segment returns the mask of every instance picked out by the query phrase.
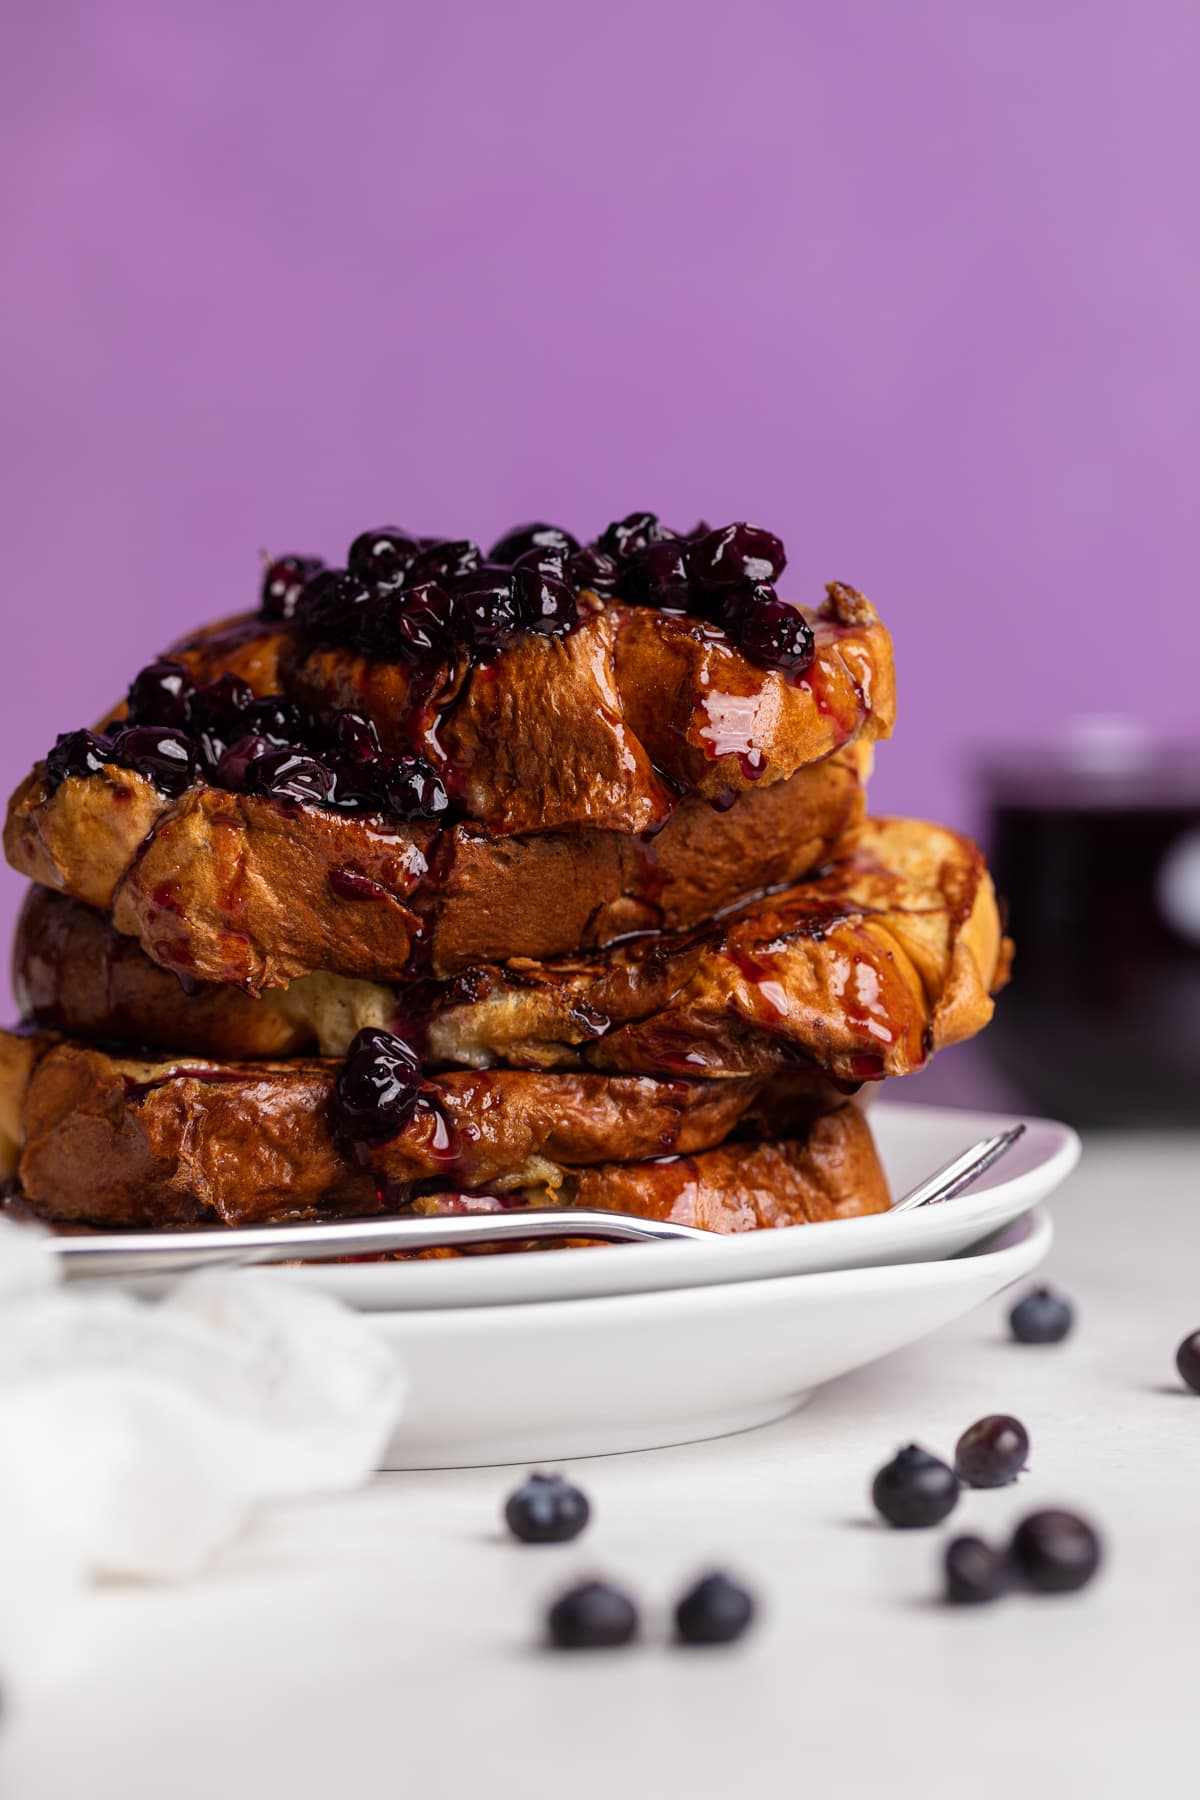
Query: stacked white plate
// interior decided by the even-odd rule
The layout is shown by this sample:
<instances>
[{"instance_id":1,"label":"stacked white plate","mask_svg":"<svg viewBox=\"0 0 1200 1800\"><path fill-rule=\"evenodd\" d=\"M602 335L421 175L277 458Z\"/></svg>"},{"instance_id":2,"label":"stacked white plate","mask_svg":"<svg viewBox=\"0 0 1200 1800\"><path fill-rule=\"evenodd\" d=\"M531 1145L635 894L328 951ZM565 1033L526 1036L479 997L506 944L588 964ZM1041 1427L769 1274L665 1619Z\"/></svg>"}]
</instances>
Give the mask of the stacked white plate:
<instances>
[{"instance_id":1,"label":"stacked white plate","mask_svg":"<svg viewBox=\"0 0 1200 1800\"><path fill-rule=\"evenodd\" d=\"M803 1402L816 1387L946 1324L1033 1270L1051 1245L1051 1223L1037 1207L1076 1166L1080 1141L1067 1125L1033 1120L1016 1146L968 1194L911 1212L694 1242L612 1245L561 1252L521 1251L420 1263L311 1264L290 1273L374 1314L402 1354L410 1380L410 1405L384 1466L404 1468L546 1461L660 1446L733 1432L780 1417ZM883 1103L871 1110L872 1126L894 1195L899 1196L978 1139L1015 1122L999 1116Z\"/></svg>"}]
</instances>

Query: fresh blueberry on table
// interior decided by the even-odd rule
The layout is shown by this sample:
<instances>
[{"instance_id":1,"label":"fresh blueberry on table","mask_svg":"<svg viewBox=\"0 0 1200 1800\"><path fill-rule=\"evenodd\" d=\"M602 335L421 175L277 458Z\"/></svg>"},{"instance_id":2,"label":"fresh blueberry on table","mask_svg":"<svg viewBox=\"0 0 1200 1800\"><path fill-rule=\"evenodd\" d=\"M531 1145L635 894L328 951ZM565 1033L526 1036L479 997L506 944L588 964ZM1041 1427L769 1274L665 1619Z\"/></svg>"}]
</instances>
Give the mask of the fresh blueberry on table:
<instances>
[{"instance_id":1,"label":"fresh blueberry on table","mask_svg":"<svg viewBox=\"0 0 1200 1800\"><path fill-rule=\"evenodd\" d=\"M1181 1342L1176 1352L1176 1366L1181 1377L1188 1387L1200 1394L1200 1331L1192 1333Z\"/></svg>"},{"instance_id":2,"label":"fresh blueberry on table","mask_svg":"<svg viewBox=\"0 0 1200 1800\"><path fill-rule=\"evenodd\" d=\"M1074 1592L1087 1584L1095 1574L1101 1562L1101 1546L1097 1533L1084 1519L1068 1511L1047 1508L1029 1515L1016 1528L1010 1548L1010 1561L1014 1570L1031 1589L1044 1593Z\"/></svg>"},{"instance_id":3,"label":"fresh blueberry on table","mask_svg":"<svg viewBox=\"0 0 1200 1800\"><path fill-rule=\"evenodd\" d=\"M873 1482L872 1497L876 1508L886 1521L897 1528L928 1528L941 1522L956 1506L959 1495L959 1483L953 1469L914 1443L899 1451L892 1461L879 1470Z\"/></svg>"},{"instance_id":4,"label":"fresh blueberry on table","mask_svg":"<svg viewBox=\"0 0 1200 1800\"><path fill-rule=\"evenodd\" d=\"M977 1421L962 1434L956 1447L955 1469L960 1481L972 1487L983 1488L1001 1486L1014 1481L1025 1465L1029 1450L1029 1437L1023 1425L1016 1418L1006 1415L989 1415Z\"/></svg>"},{"instance_id":5,"label":"fresh blueberry on table","mask_svg":"<svg viewBox=\"0 0 1200 1800\"><path fill-rule=\"evenodd\" d=\"M965 1535L953 1538L946 1547L944 1555L945 1591L947 1602L957 1605L983 1604L999 1598L1008 1589L1010 1578L1008 1566L1005 1556L978 1537Z\"/></svg>"},{"instance_id":6,"label":"fresh blueberry on table","mask_svg":"<svg viewBox=\"0 0 1200 1800\"><path fill-rule=\"evenodd\" d=\"M524 1543L558 1543L572 1540L582 1532L590 1517L590 1505L583 1492L560 1475L535 1472L507 1498L504 1516L510 1532Z\"/></svg>"},{"instance_id":7,"label":"fresh blueberry on table","mask_svg":"<svg viewBox=\"0 0 1200 1800\"><path fill-rule=\"evenodd\" d=\"M679 1642L695 1645L713 1645L729 1643L742 1636L752 1622L755 1612L755 1601L746 1589L722 1573L715 1572L699 1580L680 1600L675 1611L676 1632Z\"/></svg>"},{"instance_id":8,"label":"fresh blueberry on table","mask_svg":"<svg viewBox=\"0 0 1200 1800\"><path fill-rule=\"evenodd\" d=\"M1009 1323L1013 1338L1018 1342L1026 1344L1048 1344L1060 1342L1068 1335L1074 1325L1074 1312L1070 1303L1061 1295L1046 1287L1037 1287L1015 1305L1009 1313Z\"/></svg>"},{"instance_id":9,"label":"fresh blueberry on table","mask_svg":"<svg viewBox=\"0 0 1200 1800\"><path fill-rule=\"evenodd\" d=\"M556 1647L570 1649L617 1647L630 1642L638 1632L638 1612L633 1600L622 1591L606 1583L593 1581L574 1588L563 1594L552 1606L547 1617L547 1628L550 1641Z\"/></svg>"}]
</instances>

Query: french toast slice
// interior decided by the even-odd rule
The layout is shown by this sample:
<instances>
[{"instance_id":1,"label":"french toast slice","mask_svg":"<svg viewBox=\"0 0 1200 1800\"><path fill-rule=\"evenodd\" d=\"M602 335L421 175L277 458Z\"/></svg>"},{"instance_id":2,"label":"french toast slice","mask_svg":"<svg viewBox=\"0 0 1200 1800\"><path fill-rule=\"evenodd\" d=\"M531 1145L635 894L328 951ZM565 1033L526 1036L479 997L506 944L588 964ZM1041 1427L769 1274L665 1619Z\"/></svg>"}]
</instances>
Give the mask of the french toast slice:
<instances>
[{"instance_id":1,"label":"french toast slice","mask_svg":"<svg viewBox=\"0 0 1200 1800\"><path fill-rule=\"evenodd\" d=\"M40 766L10 802L4 841L9 863L38 883L103 911L156 962L184 978L233 984L257 994L320 970L384 983L422 972L441 979L479 962L589 950L641 929L689 929L749 892L795 879L813 867L861 816L869 745L858 743L780 783L747 790L724 812L695 797L683 800L653 838L598 830L499 838L462 824L402 823L199 786L172 800L135 772L106 765L98 774L66 777L54 788Z\"/></svg>"},{"instance_id":2,"label":"french toast slice","mask_svg":"<svg viewBox=\"0 0 1200 1800\"><path fill-rule=\"evenodd\" d=\"M475 965L451 980L398 988L321 972L255 998L233 987L191 982L186 991L98 913L40 888L31 891L19 926L14 967L18 999L27 1018L64 1033L217 1056L342 1055L360 1028L390 1029L419 1043L429 1065L730 1077L801 1066L844 1084L909 1073L939 1049L973 1035L986 1024L1008 965L991 879L976 846L956 833L917 821L874 818L833 849L827 865L808 880L745 904L689 932L646 934L597 953L542 960L521 956Z\"/></svg>"},{"instance_id":3,"label":"french toast slice","mask_svg":"<svg viewBox=\"0 0 1200 1800\"><path fill-rule=\"evenodd\" d=\"M468 819L496 833L526 833L583 827L635 833L660 828L686 793L724 804L745 790L786 779L855 740L889 737L896 712L891 639L868 600L843 584L832 583L820 609L800 609L816 640L812 664L799 676L752 663L719 627L701 618L584 595L578 627L562 638L527 634L482 662L462 657L431 669L310 640L291 624L246 615L189 635L169 651L202 683L233 673L261 694L282 693L322 721L348 710L372 720L384 751L418 754L440 773Z\"/></svg>"},{"instance_id":4,"label":"french toast slice","mask_svg":"<svg viewBox=\"0 0 1200 1800\"><path fill-rule=\"evenodd\" d=\"M96 1225L240 1224L329 1215L367 1215L397 1209L422 1191L476 1190L556 1192L571 1171L617 1163L686 1159L717 1147L735 1131L796 1137L815 1116L805 1094L791 1089L787 1079L709 1082L508 1071L451 1073L423 1082L418 1107L403 1128L381 1143L348 1142L338 1133L335 1085L342 1065L317 1059L250 1064L120 1057L90 1044L28 1034L0 1033L0 1134L6 1147L5 1176L17 1179L28 1204L43 1217Z\"/></svg>"}]
</instances>

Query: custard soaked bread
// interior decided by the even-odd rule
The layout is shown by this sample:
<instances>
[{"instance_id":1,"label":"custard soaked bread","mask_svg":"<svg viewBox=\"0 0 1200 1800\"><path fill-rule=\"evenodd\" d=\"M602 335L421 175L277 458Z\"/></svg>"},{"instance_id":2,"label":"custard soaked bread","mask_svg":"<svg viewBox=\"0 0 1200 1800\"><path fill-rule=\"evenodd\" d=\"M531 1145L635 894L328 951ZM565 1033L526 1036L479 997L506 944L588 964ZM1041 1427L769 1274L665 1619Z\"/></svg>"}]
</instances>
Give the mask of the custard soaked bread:
<instances>
[{"instance_id":1,"label":"custard soaked bread","mask_svg":"<svg viewBox=\"0 0 1200 1800\"><path fill-rule=\"evenodd\" d=\"M641 929L689 929L753 891L796 879L828 855L839 836L861 816L864 745L855 745L775 785L747 790L723 812L694 797L683 801L654 837L590 829L501 838L469 826L344 813L320 806L198 785L170 797L144 775L110 763L54 782L43 767L27 779L11 801L4 840L9 862L34 881L104 912L155 961L187 978L234 984L256 994L319 970L381 982L427 972L440 978L480 962L594 949Z\"/></svg>"},{"instance_id":2,"label":"custard soaked bread","mask_svg":"<svg viewBox=\"0 0 1200 1800\"><path fill-rule=\"evenodd\" d=\"M891 640L867 599L838 582L811 608L779 595L784 549L772 534L745 524L681 533L634 513L585 546L554 526L521 527L490 548L381 529L357 537L341 570L293 556L267 567L260 610L195 632L141 672L99 730L66 732L12 798L4 837L8 859L35 883L19 927L15 974L27 1029L0 1039L0 1145L24 1201L41 1217L90 1225L175 1225L575 1201L739 1231L882 1210L887 1190L864 1119L845 1097L864 1083L907 1072L986 1023L1008 956L983 859L964 838L913 821L865 819L864 788L875 744L893 729Z\"/></svg>"},{"instance_id":3,"label":"custard soaked bread","mask_svg":"<svg viewBox=\"0 0 1200 1800\"><path fill-rule=\"evenodd\" d=\"M67 1035L238 1058L344 1054L356 1032L368 1026L396 1030L419 1045L431 1068L599 1069L636 1074L730 1076L805 1065L845 1084L911 1072L935 1050L973 1035L986 1024L1007 963L991 881L977 848L957 834L915 821L872 819L832 850L828 863L807 881L745 904L690 932L644 934L601 953L540 960L522 956L473 966L452 981L387 985L315 973L256 999L231 986L191 982L186 990L97 912L43 889L32 888L18 930L13 972L24 1016Z\"/></svg>"},{"instance_id":4,"label":"custard soaked bread","mask_svg":"<svg viewBox=\"0 0 1200 1800\"><path fill-rule=\"evenodd\" d=\"M359 1101L364 1048L346 1064L318 1059L250 1064L121 1058L89 1045L28 1035L0 1034L0 1112L11 1164L29 1206L44 1217L95 1225L249 1224L289 1218L372 1214L485 1188L544 1204L565 1194L604 1207L604 1173L617 1164L624 1171L613 1191L630 1199L657 1194L720 1213L765 1200L733 1202L736 1170L757 1151L756 1180L776 1157L793 1170L779 1197L779 1212L803 1218L825 1193L831 1213L880 1209L884 1190L865 1125L854 1108L837 1108L835 1126L812 1119L784 1079L713 1083L519 1072L452 1073L416 1084L409 1111L384 1122L391 1135L377 1136ZM705 1154L723 1144L728 1155L706 1169Z\"/></svg>"}]
</instances>

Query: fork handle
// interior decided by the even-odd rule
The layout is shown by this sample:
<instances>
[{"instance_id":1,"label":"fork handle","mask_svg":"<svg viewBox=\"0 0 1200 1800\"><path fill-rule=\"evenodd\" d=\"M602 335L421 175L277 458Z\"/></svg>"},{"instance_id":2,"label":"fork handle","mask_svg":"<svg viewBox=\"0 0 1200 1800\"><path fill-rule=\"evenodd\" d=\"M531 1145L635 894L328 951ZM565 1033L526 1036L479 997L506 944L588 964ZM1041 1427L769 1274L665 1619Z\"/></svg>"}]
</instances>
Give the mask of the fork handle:
<instances>
[{"instance_id":1,"label":"fork handle","mask_svg":"<svg viewBox=\"0 0 1200 1800\"><path fill-rule=\"evenodd\" d=\"M541 1208L465 1215L429 1216L238 1228L215 1228L174 1232L128 1232L47 1238L47 1246L69 1278L169 1275L204 1267L225 1267L540 1239L582 1237L614 1242L709 1240L716 1234L679 1224L598 1210Z\"/></svg>"}]
</instances>

